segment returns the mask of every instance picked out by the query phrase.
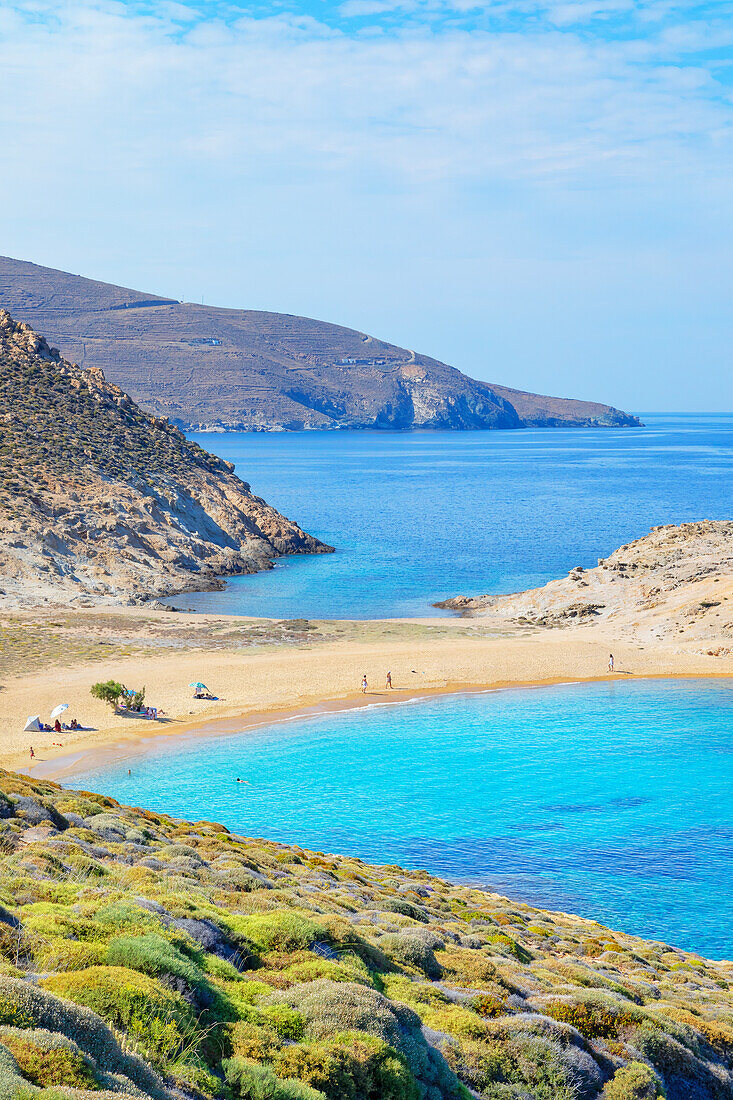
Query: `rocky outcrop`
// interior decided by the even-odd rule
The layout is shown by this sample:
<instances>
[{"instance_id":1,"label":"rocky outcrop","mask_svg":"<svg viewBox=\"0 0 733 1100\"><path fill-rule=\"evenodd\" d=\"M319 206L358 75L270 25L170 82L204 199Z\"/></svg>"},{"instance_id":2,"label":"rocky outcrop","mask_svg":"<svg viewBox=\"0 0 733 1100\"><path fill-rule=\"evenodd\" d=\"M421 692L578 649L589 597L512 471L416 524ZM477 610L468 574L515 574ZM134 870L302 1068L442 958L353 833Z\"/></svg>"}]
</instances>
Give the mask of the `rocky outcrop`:
<instances>
[{"instance_id":1,"label":"rocky outcrop","mask_svg":"<svg viewBox=\"0 0 733 1100\"><path fill-rule=\"evenodd\" d=\"M202 450L167 421L147 415L119 388L108 383L99 368L82 369L65 360L29 327L0 312L0 602L25 603L133 599L222 585L221 576L269 568L275 555L330 551L259 498L236 476L231 465Z\"/></svg>"},{"instance_id":2,"label":"rocky outcrop","mask_svg":"<svg viewBox=\"0 0 733 1100\"><path fill-rule=\"evenodd\" d=\"M523 628L541 628L583 625L607 625L628 630L640 637L684 636L712 646L718 657L733 654L733 521L704 521L656 527L647 535L616 550L594 568L575 567L566 578L555 580L540 588L508 595L460 596L435 605L470 617L479 616Z\"/></svg>"},{"instance_id":3,"label":"rocky outcrop","mask_svg":"<svg viewBox=\"0 0 733 1100\"><path fill-rule=\"evenodd\" d=\"M475 380L439 361L350 329L303 317L255 311L221 309L173 300L87 279L0 256L0 305L32 325L60 347L65 356L87 367L96 366L151 413L166 417L185 430L414 429L510 429L528 426L635 426L639 419L606 405L534 395Z\"/></svg>"}]
</instances>

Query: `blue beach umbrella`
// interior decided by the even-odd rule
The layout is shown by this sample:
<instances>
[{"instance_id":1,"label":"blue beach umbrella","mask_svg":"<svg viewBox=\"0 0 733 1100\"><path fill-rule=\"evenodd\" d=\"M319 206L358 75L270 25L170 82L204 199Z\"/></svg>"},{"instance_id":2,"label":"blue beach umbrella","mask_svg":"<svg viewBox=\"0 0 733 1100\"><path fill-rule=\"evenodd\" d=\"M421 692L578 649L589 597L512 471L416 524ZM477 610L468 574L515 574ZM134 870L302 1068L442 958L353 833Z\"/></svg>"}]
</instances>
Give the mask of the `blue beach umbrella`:
<instances>
[{"instance_id":1,"label":"blue beach umbrella","mask_svg":"<svg viewBox=\"0 0 733 1100\"><path fill-rule=\"evenodd\" d=\"M200 682L192 683L187 686L193 687L198 691L209 691L206 685Z\"/></svg>"}]
</instances>

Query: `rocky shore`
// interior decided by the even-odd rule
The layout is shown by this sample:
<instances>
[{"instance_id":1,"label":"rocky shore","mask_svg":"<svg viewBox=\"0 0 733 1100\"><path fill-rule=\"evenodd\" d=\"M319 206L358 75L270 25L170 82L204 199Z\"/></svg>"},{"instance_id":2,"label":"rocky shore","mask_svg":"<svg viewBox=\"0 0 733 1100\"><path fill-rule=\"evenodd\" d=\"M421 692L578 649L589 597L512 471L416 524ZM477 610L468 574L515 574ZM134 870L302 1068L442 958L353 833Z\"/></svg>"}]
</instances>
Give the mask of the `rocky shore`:
<instances>
[{"instance_id":1,"label":"rocky shore","mask_svg":"<svg viewBox=\"0 0 733 1100\"><path fill-rule=\"evenodd\" d=\"M570 627L593 627L614 631L636 639L676 640L707 646L712 655L723 656L733 654L733 521L705 521L656 527L649 534L620 548L589 570L577 565L566 577L528 591L506 595L460 596L436 604L467 617L478 617L502 627L552 629Z\"/></svg>"},{"instance_id":2,"label":"rocky shore","mask_svg":"<svg viewBox=\"0 0 733 1100\"><path fill-rule=\"evenodd\" d=\"M222 576L271 568L273 556L332 551L252 493L249 485L237 478L231 465L200 449L167 421L147 415L97 368L84 370L65 360L28 326L0 311L0 540L0 605L9 606L139 601L152 596L222 586Z\"/></svg>"}]
</instances>

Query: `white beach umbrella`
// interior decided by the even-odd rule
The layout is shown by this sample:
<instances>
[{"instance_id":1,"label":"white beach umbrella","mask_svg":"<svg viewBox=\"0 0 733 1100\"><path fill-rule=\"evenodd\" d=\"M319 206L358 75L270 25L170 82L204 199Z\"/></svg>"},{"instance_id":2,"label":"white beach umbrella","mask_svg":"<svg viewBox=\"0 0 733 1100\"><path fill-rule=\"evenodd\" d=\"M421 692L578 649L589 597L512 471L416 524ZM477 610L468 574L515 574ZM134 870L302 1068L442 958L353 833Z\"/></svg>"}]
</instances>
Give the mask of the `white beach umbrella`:
<instances>
[{"instance_id":1,"label":"white beach umbrella","mask_svg":"<svg viewBox=\"0 0 733 1100\"><path fill-rule=\"evenodd\" d=\"M53 720L58 717L65 711L69 708L69 704L63 703L55 707L51 712L50 716Z\"/></svg>"},{"instance_id":2,"label":"white beach umbrella","mask_svg":"<svg viewBox=\"0 0 733 1100\"><path fill-rule=\"evenodd\" d=\"M40 732L40 714L35 716L29 716L24 727L24 731L36 732Z\"/></svg>"}]
</instances>

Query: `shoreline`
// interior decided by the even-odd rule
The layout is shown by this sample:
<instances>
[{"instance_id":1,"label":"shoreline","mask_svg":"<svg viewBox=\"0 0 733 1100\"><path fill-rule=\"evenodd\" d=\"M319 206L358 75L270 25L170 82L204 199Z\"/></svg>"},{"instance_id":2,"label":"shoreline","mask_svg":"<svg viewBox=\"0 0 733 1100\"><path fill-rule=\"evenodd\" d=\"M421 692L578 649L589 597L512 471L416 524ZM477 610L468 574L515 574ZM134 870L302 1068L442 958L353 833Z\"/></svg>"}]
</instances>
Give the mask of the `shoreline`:
<instances>
[{"instance_id":1,"label":"shoreline","mask_svg":"<svg viewBox=\"0 0 733 1100\"><path fill-rule=\"evenodd\" d=\"M174 730L153 729L146 735L131 735L86 747L82 745L48 760L39 760L38 764L17 769L18 773L32 778L59 782L63 779L82 776L104 764L113 764L146 755L152 746L163 741L173 745L210 737L223 737L253 732L269 726L283 725L289 722L375 707L386 707L417 703L439 696L470 696L502 691L542 689L557 686L570 686L594 683L623 683L654 680L702 680L733 679L733 672L711 672L706 674L694 673L652 673L644 675L612 674L571 679L562 677L539 680L500 681L483 684L449 684L444 687L427 689L416 692L370 692L364 697L360 692L338 699L326 699L304 706L277 708L211 719L206 722L183 723Z\"/></svg>"},{"instance_id":2,"label":"shoreline","mask_svg":"<svg viewBox=\"0 0 733 1100\"><path fill-rule=\"evenodd\" d=\"M675 636L659 639L637 621L556 626L542 629L480 618L279 621L237 616L171 613L144 608L80 609L66 616L59 610L31 613L5 622L0 644L15 661L5 663L0 691L0 767L44 777L83 773L99 759L144 752L153 739L233 732L298 717L369 705L396 704L434 695L607 680L621 682L631 678L733 678L733 651L722 641ZM146 692L146 702L159 710L156 723L116 712L89 694L93 683L111 679ZM65 719L76 718L85 729L78 732L23 732L28 716L40 715L43 722L60 703L68 703ZM194 700L190 684L199 681L209 686L215 700ZM615 654L616 672L607 672L609 653ZM364 673L370 686L365 697L359 690ZM390 693L384 683L389 669L395 689Z\"/></svg>"}]
</instances>

